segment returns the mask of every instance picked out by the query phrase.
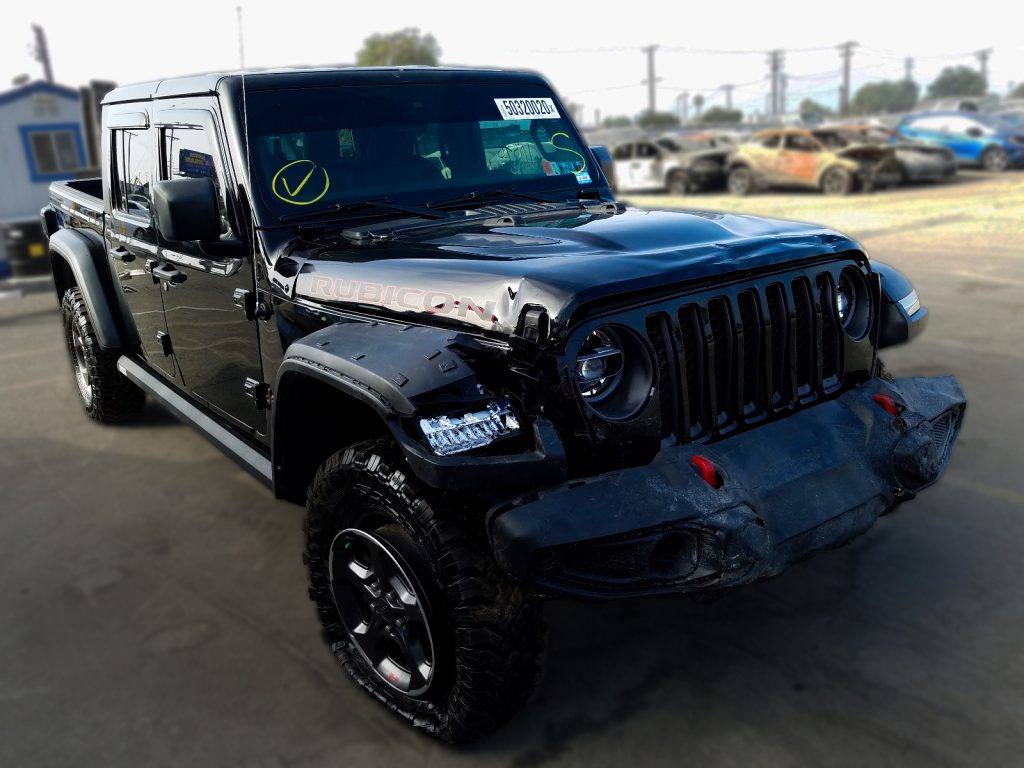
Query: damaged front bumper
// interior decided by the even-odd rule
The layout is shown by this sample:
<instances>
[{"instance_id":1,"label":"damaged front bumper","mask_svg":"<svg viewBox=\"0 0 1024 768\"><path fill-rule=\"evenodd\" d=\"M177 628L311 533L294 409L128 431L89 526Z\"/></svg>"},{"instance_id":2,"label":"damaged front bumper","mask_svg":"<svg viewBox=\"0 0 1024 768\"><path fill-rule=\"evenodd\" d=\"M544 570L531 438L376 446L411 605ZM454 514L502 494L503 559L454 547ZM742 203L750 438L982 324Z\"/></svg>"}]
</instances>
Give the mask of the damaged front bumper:
<instances>
[{"instance_id":1,"label":"damaged front bumper","mask_svg":"<svg viewBox=\"0 0 1024 768\"><path fill-rule=\"evenodd\" d=\"M495 507L488 516L488 530L498 562L512 575L550 593L598 597L721 591L780 573L788 565L821 550L842 545L868 529L878 517L934 482L947 464L964 416L965 398L955 379L945 378L873 379L833 400L713 444L676 446L662 451L652 464L571 482ZM712 462L716 478L703 478L691 460L697 455Z\"/></svg>"}]
</instances>

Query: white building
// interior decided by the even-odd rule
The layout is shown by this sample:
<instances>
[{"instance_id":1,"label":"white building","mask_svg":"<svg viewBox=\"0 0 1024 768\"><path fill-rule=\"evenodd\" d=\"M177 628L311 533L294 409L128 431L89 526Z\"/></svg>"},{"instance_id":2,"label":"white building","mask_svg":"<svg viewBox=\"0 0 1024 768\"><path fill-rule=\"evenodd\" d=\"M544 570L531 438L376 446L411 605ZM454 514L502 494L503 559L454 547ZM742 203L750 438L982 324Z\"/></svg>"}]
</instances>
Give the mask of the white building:
<instances>
[{"instance_id":1,"label":"white building","mask_svg":"<svg viewBox=\"0 0 1024 768\"><path fill-rule=\"evenodd\" d=\"M88 159L82 122L80 95L77 90L41 81L31 83L0 93L0 221L4 236L0 238L0 261L14 261L25 256L41 258L41 231L38 226L39 209L48 201L48 184L54 180L72 178L79 171L87 167ZM21 247L17 243L27 240Z\"/></svg>"}]
</instances>

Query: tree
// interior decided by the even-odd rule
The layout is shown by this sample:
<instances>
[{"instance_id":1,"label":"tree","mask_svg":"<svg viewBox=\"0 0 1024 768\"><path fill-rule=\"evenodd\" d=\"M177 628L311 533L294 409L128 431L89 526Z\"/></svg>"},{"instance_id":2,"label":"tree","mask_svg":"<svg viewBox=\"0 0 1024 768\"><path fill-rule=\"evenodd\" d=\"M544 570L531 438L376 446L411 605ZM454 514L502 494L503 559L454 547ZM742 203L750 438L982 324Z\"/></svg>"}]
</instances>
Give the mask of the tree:
<instances>
[{"instance_id":1,"label":"tree","mask_svg":"<svg viewBox=\"0 0 1024 768\"><path fill-rule=\"evenodd\" d=\"M798 112L802 114L816 114L825 117L834 115L834 111L822 104L810 98L804 98L800 103L798 107Z\"/></svg>"},{"instance_id":2,"label":"tree","mask_svg":"<svg viewBox=\"0 0 1024 768\"><path fill-rule=\"evenodd\" d=\"M617 116L608 116L603 119L601 127L609 129L630 127L634 124L630 117L623 115L619 115Z\"/></svg>"},{"instance_id":3,"label":"tree","mask_svg":"<svg viewBox=\"0 0 1024 768\"><path fill-rule=\"evenodd\" d=\"M356 55L356 65L361 66L373 66L438 65L441 50L435 38L429 34L423 36L417 28L407 28L390 34L375 34L365 39L362 47Z\"/></svg>"},{"instance_id":4,"label":"tree","mask_svg":"<svg viewBox=\"0 0 1024 768\"><path fill-rule=\"evenodd\" d=\"M919 87L917 83L906 80L899 81L881 81L869 83L862 86L857 90L851 102L851 112L858 115L903 112L911 110L917 102L919 97Z\"/></svg>"},{"instance_id":5,"label":"tree","mask_svg":"<svg viewBox=\"0 0 1024 768\"><path fill-rule=\"evenodd\" d=\"M966 66L945 67L939 75L928 87L928 97L935 98L949 96L983 96L987 90L987 84L978 71Z\"/></svg>"},{"instance_id":6,"label":"tree","mask_svg":"<svg viewBox=\"0 0 1024 768\"><path fill-rule=\"evenodd\" d=\"M1022 82L1016 86L1008 96L1010 98L1020 99L1024 99L1024 82Z\"/></svg>"},{"instance_id":7,"label":"tree","mask_svg":"<svg viewBox=\"0 0 1024 768\"><path fill-rule=\"evenodd\" d=\"M698 120L700 119L705 100L704 96L700 94L696 94L693 98L693 103Z\"/></svg>"},{"instance_id":8,"label":"tree","mask_svg":"<svg viewBox=\"0 0 1024 768\"><path fill-rule=\"evenodd\" d=\"M637 126L647 129L661 129L677 127L680 122L676 114L669 112L652 112L648 110L639 115L635 122Z\"/></svg>"},{"instance_id":9,"label":"tree","mask_svg":"<svg viewBox=\"0 0 1024 768\"><path fill-rule=\"evenodd\" d=\"M743 118L743 111L736 109L729 109L718 105L707 110L701 117L701 122L705 124L733 124L740 123Z\"/></svg>"}]
</instances>

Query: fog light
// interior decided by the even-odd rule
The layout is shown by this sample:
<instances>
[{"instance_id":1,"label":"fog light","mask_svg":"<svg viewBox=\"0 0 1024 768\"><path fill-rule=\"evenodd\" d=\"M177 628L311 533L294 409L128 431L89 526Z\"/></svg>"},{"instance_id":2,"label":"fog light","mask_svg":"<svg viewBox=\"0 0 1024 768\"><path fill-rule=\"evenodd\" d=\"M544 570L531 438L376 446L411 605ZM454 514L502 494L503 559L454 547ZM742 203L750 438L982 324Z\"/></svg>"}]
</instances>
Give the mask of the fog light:
<instances>
[{"instance_id":1,"label":"fog light","mask_svg":"<svg viewBox=\"0 0 1024 768\"><path fill-rule=\"evenodd\" d=\"M460 416L443 416L419 420L420 427L433 452L441 457L460 453L482 447L519 433L520 425L508 402L491 402L485 410L467 413Z\"/></svg>"}]
</instances>

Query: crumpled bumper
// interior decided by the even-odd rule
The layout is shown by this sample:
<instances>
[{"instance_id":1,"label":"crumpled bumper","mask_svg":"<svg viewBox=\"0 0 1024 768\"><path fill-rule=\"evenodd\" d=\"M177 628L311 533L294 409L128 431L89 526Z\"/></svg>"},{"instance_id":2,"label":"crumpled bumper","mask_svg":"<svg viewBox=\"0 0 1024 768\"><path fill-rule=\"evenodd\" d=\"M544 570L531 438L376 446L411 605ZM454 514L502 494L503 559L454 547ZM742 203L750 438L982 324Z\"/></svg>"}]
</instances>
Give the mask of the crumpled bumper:
<instances>
[{"instance_id":1,"label":"crumpled bumper","mask_svg":"<svg viewBox=\"0 0 1024 768\"><path fill-rule=\"evenodd\" d=\"M964 416L965 397L954 377L935 378L873 379L833 400L712 444L679 446L663 450L652 464L568 483L500 505L489 512L488 531L498 562L512 575L550 593L602 597L724 590L777 574L792 563L822 550L842 545L867 530L878 517L936 481L947 464ZM712 461L720 488L704 479L691 461L697 455Z\"/></svg>"}]
</instances>

